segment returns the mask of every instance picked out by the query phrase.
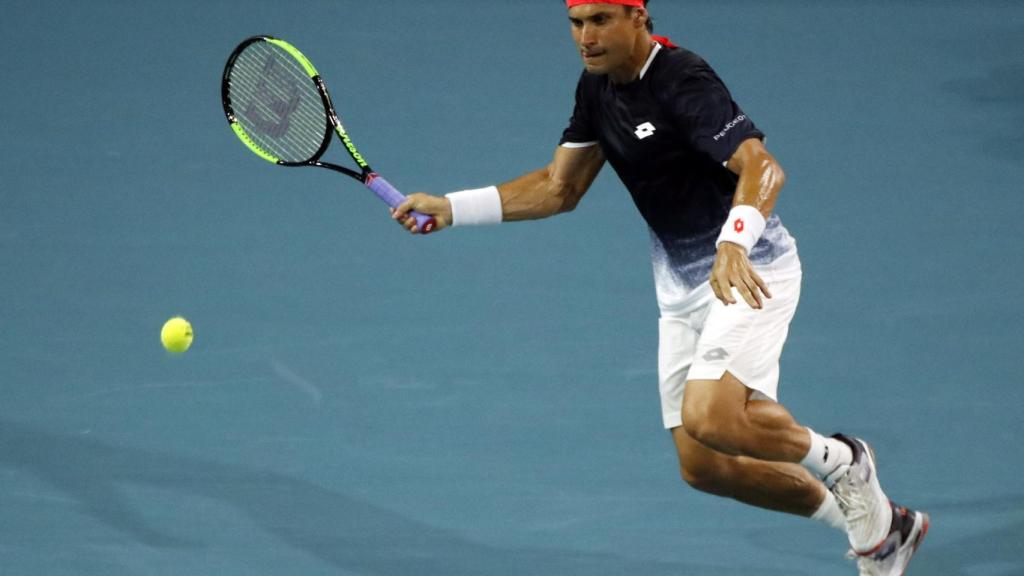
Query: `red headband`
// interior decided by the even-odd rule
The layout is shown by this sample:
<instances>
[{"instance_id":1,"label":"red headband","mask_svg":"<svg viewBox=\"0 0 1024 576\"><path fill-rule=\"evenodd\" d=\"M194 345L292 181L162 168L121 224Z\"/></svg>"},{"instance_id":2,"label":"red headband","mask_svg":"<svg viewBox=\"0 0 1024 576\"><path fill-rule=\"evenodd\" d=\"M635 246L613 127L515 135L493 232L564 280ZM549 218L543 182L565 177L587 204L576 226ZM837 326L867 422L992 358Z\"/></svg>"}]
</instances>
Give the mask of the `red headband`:
<instances>
[{"instance_id":1,"label":"red headband","mask_svg":"<svg viewBox=\"0 0 1024 576\"><path fill-rule=\"evenodd\" d=\"M622 6L640 7L644 7L644 0L567 0L567 8L571 8L578 5L598 3L624 5Z\"/></svg>"}]
</instances>

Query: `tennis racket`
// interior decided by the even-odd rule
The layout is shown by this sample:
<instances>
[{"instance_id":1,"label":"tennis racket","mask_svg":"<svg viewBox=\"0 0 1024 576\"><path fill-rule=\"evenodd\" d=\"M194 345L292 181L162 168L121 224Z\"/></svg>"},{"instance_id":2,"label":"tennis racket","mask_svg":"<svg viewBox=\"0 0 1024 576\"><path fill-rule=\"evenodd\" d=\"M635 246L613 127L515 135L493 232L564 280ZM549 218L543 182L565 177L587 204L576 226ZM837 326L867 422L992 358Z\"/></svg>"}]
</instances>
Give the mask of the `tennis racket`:
<instances>
[{"instance_id":1,"label":"tennis racket","mask_svg":"<svg viewBox=\"0 0 1024 576\"><path fill-rule=\"evenodd\" d=\"M323 80L309 60L290 43L268 36L254 36L245 40L236 48L227 61L222 78L222 102L227 119L238 138L260 158L282 166L315 166L339 172L360 181L393 209L405 200L405 196L372 169L359 152L339 120ZM359 170L348 168L321 160L332 139L332 133L338 136ZM421 233L433 232L436 223L433 217L416 212L411 212Z\"/></svg>"}]
</instances>

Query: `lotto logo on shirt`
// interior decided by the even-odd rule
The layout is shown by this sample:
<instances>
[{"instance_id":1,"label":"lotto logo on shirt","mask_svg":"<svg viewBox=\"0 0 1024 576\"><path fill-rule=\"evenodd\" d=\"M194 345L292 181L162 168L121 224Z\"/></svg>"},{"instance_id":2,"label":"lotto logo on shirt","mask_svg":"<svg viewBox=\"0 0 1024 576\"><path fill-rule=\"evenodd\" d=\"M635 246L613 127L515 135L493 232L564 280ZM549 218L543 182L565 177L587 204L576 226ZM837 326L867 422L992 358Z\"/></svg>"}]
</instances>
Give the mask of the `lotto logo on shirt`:
<instances>
[{"instance_id":1,"label":"lotto logo on shirt","mask_svg":"<svg viewBox=\"0 0 1024 576\"><path fill-rule=\"evenodd\" d=\"M644 122L636 127L635 134L640 141L654 134L656 127L652 123L648 122Z\"/></svg>"}]
</instances>

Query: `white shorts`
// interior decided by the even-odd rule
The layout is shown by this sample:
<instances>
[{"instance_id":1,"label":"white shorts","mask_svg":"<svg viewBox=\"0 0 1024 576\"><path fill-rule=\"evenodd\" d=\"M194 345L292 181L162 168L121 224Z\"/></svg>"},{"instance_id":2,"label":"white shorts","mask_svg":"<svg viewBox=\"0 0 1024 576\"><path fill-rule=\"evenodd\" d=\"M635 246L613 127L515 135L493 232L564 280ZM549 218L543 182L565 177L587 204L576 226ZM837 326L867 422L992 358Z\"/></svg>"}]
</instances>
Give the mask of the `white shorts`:
<instances>
[{"instance_id":1,"label":"white shorts","mask_svg":"<svg viewBox=\"0 0 1024 576\"><path fill-rule=\"evenodd\" d=\"M703 306L684 314L662 316L659 321L659 385L664 426L668 429L682 426L682 404L686 380L719 380L727 371L752 390L757 398L776 400L779 376L779 360L799 298L801 278L797 276L773 281L765 278L773 298L763 300L764 306L760 311L750 308L734 289L735 304L726 307L712 295Z\"/></svg>"}]
</instances>

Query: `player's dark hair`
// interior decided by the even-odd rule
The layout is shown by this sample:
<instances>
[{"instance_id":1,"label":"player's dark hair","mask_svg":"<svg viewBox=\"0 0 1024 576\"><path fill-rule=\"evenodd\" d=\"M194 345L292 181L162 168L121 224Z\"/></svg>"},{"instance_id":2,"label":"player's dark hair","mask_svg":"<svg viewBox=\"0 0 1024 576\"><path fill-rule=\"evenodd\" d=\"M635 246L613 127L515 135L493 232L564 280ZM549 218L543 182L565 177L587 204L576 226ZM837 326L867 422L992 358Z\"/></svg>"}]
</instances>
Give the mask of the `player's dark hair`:
<instances>
[{"instance_id":1,"label":"player's dark hair","mask_svg":"<svg viewBox=\"0 0 1024 576\"><path fill-rule=\"evenodd\" d=\"M654 28L653 20L648 12L648 19L647 17L646 27L649 32L653 32ZM632 14L635 7L627 6L623 8L625 8L628 14ZM644 3L645 9L649 1L645 0Z\"/></svg>"}]
</instances>

